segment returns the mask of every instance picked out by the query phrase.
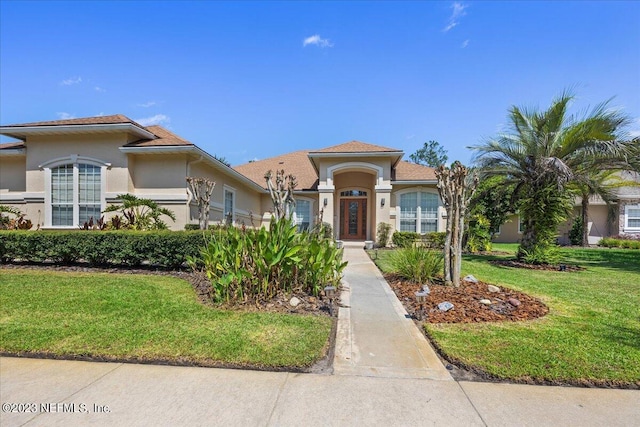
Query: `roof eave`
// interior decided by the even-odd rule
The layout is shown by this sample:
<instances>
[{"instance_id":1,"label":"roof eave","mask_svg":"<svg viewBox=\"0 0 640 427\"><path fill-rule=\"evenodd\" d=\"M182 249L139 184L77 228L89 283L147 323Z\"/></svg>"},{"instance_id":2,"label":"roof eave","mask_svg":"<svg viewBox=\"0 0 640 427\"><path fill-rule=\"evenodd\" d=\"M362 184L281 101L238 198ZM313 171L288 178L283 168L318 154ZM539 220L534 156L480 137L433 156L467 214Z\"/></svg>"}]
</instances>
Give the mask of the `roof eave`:
<instances>
[{"instance_id":1,"label":"roof eave","mask_svg":"<svg viewBox=\"0 0 640 427\"><path fill-rule=\"evenodd\" d=\"M38 135L56 135L69 134L126 132L137 136L143 139L157 139L156 135L132 123L115 123L111 124L89 124L67 125L24 126L0 126L0 134L19 139L23 141L29 136Z\"/></svg>"},{"instance_id":2,"label":"roof eave","mask_svg":"<svg viewBox=\"0 0 640 427\"><path fill-rule=\"evenodd\" d=\"M431 179L427 180L393 180L391 181L392 185L405 185L410 184L408 185L425 184L437 184L437 179Z\"/></svg>"},{"instance_id":3,"label":"roof eave","mask_svg":"<svg viewBox=\"0 0 640 427\"><path fill-rule=\"evenodd\" d=\"M15 148L11 149L6 149L0 150L0 156L6 157L10 157L25 156L26 154L26 149L24 148Z\"/></svg>"}]
</instances>

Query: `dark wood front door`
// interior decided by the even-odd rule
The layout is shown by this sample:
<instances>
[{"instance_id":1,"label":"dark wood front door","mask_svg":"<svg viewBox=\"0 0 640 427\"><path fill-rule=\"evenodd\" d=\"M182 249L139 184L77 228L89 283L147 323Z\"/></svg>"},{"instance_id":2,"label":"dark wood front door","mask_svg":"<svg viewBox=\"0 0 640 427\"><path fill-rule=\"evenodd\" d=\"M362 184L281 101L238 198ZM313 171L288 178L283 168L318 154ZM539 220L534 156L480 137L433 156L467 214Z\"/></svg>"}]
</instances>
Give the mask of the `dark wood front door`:
<instances>
[{"instance_id":1,"label":"dark wood front door","mask_svg":"<svg viewBox=\"0 0 640 427\"><path fill-rule=\"evenodd\" d=\"M361 198L359 199L341 199L340 206L340 222L341 226L340 235L340 240L365 240L366 236L366 224L367 200Z\"/></svg>"}]
</instances>

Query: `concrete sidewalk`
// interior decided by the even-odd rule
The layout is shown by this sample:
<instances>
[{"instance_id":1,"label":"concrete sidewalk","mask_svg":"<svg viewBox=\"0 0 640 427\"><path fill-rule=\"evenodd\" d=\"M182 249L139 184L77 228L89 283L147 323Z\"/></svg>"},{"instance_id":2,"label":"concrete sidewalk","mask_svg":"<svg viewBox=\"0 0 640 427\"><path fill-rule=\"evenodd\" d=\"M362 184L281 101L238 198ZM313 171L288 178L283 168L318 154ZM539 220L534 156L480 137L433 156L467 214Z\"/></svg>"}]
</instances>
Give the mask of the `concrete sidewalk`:
<instances>
[{"instance_id":1,"label":"concrete sidewalk","mask_svg":"<svg viewBox=\"0 0 640 427\"><path fill-rule=\"evenodd\" d=\"M536 426L547 425L578 426L640 426L640 391L537 386L453 381L422 334L410 319L389 287L359 245L347 245L345 254L350 263L345 274L347 288L340 311L334 370L334 375L300 374L186 367L12 358L0 358L0 422L1 426L199 426L414 426L428 425L451 426Z\"/></svg>"}]
</instances>

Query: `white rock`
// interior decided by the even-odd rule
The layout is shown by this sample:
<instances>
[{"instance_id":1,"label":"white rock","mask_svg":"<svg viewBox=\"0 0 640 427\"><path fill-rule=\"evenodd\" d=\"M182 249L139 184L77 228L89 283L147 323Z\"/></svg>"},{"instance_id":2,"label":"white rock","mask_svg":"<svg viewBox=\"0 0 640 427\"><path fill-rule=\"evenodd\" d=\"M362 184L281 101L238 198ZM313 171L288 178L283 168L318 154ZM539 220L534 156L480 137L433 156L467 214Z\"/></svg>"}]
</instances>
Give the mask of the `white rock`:
<instances>
[{"instance_id":1,"label":"white rock","mask_svg":"<svg viewBox=\"0 0 640 427\"><path fill-rule=\"evenodd\" d=\"M463 280L472 283L478 283L478 280L472 275L466 275Z\"/></svg>"},{"instance_id":2,"label":"white rock","mask_svg":"<svg viewBox=\"0 0 640 427\"><path fill-rule=\"evenodd\" d=\"M301 300L296 297L292 297L289 302L289 304L293 307L294 307L298 306L301 302Z\"/></svg>"},{"instance_id":3,"label":"white rock","mask_svg":"<svg viewBox=\"0 0 640 427\"><path fill-rule=\"evenodd\" d=\"M482 299L478 301L481 302L479 303L486 305L490 305L493 303L488 299Z\"/></svg>"},{"instance_id":4,"label":"white rock","mask_svg":"<svg viewBox=\"0 0 640 427\"><path fill-rule=\"evenodd\" d=\"M500 288L496 286L492 285L488 285L487 287L488 291L493 293L500 292Z\"/></svg>"}]
</instances>

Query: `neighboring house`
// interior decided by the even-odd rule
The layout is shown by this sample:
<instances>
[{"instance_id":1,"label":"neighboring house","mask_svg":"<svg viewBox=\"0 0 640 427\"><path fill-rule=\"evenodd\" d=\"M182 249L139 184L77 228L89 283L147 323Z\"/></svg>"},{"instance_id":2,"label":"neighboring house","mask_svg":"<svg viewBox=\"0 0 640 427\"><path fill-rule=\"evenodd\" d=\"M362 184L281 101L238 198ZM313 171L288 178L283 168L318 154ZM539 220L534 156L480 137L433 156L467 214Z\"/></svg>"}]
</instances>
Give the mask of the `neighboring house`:
<instances>
[{"instance_id":1,"label":"neighboring house","mask_svg":"<svg viewBox=\"0 0 640 427\"><path fill-rule=\"evenodd\" d=\"M210 178L217 182L212 198L211 220L219 222L230 216L234 223L255 226L268 223L273 208L264 177L267 170L283 170L297 178L296 205L296 220L301 227L313 226L320 218L332 226L336 239L375 240L377 223L390 223L394 229L423 232L444 230L443 209L438 197L434 169L400 160L405 154L400 150L354 141L319 150L299 151L230 168L192 143L159 126L143 126L122 115L106 116L0 126L0 134L21 140L0 145L0 204L15 206L42 229L77 228L91 217L98 218L107 206L118 202L117 195L127 193L152 200L176 213L176 222L167 221L171 229L183 229L186 224L197 223L197 209L190 199L185 178L189 176Z\"/></svg>"},{"instance_id":2,"label":"neighboring house","mask_svg":"<svg viewBox=\"0 0 640 427\"><path fill-rule=\"evenodd\" d=\"M615 202L608 206L599 196L591 196L588 211L589 235L589 244L597 244L602 238L617 235L627 235L640 236L640 174L632 172L623 172L620 177L622 181L636 182L637 184L615 189L617 196ZM500 227L494 238L494 242L518 242L522 236L522 226L519 215L512 215L507 222ZM563 245L570 245L569 233L574 219L581 215L581 198L576 198L572 218L558 228L558 242Z\"/></svg>"}]
</instances>

